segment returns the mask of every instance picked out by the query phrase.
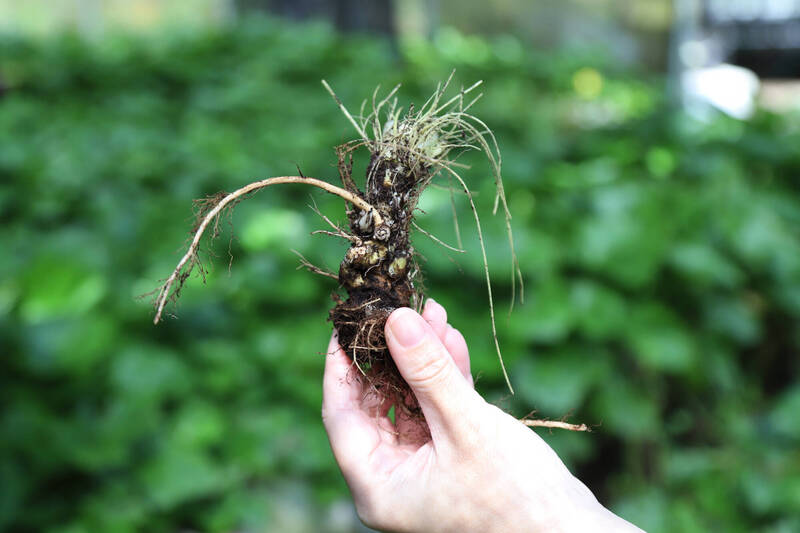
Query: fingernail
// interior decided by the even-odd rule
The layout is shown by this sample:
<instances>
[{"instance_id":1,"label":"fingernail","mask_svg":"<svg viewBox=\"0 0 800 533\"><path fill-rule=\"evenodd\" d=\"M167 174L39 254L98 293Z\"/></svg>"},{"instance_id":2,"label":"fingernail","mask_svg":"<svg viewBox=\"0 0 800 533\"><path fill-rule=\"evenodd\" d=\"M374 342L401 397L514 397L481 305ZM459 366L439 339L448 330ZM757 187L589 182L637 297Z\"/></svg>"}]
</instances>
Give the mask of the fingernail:
<instances>
[{"instance_id":1,"label":"fingernail","mask_svg":"<svg viewBox=\"0 0 800 533\"><path fill-rule=\"evenodd\" d=\"M438 303L432 298L428 298L425 304L425 309L426 309L430 306L435 303Z\"/></svg>"},{"instance_id":2,"label":"fingernail","mask_svg":"<svg viewBox=\"0 0 800 533\"><path fill-rule=\"evenodd\" d=\"M392 319L389 324L390 333L398 343L404 347L411 347L421 342L425 335L425 330L422 319L413 311L407 308L402 308L394 312Z\"/></svg>"}]
</instances>

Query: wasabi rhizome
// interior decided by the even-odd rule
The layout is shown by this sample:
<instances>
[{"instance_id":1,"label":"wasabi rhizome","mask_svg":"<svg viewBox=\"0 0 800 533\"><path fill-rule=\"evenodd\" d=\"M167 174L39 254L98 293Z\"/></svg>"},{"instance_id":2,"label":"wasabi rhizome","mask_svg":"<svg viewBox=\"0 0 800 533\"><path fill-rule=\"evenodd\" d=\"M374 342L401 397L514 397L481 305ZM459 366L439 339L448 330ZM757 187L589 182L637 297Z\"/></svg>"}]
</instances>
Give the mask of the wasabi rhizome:
<instances>
[{"instance_id":1,"label":"wasabi rhizome","mask_svg":"<svg viewBox=\"0 0 800 533\"><path fill-rule=\"evenodd\" d=\"M154 323L162 319L166 305L176 298L195 266L204 274L199 255L201 238L210 229L212 238L218 235L220 216L252 193L276 184L303 184L320 188L343 199L348 223L347 230L320 214L330 228L319 232L350 242L337 275L312 265L301 256L302 264L311 271L335 279L346 294L346 299L334 291L335 304L329 315L339 335L339 342L364 380L366 392L379 394L404 410L417 411L416 402L396 368L386 346L383 327L390 312L400 307L420 308L424 298L416 280L421 272L409 233L417 229L453 251L462 252L460 241L457 248L447 245L418 227L414 221L414 212L421 195L437 176L443 178L448 187L459 189L468 200L474 216L484 266L492 331L497 352L507 383L511 387L500 353L496 332L490 280L480 222L470 189L457 169L466 168L455 161L458 155L469 150L480 150L486 157L496 188L494 211L501 210L505 220L511 252L512 284L512 306L517 282L522 282L513 244L509 212L501 178L501 159L495 138L488 126L468 111L482 95L474 94L481 81L447 96L452 74L421 107L401 108L395 96L399 86L380 99L377 88L369 102L364 102L358 115L351 114L326 82L322 82L358 134L358 138L336 148L341 186L303 175L275 177L253 182L231 193L220 193L198 202L197 218L188 250L156 294ZM358 186L352 175L353 157L364 151L370 153L363 188Z\"/></svg>"}]
</instances>

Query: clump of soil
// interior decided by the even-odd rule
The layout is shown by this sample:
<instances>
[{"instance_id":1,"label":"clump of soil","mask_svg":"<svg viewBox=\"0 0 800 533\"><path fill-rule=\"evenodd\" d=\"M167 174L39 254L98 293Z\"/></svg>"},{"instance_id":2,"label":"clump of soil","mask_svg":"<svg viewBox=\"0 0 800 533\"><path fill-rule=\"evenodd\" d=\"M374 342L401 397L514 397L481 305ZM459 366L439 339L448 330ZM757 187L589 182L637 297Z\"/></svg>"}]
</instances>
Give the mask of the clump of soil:
<instances>
[{"instance_id":1,"label":"clump of soil","mask_svg":"<svg viewBox=\"0 0 800 533\"><path fill-rule=\"evenodd\" d=\"M384 335L384 326L389 313L400 307L420 307L422 295L417 285L419 270L410 237L414 212L421 194L437 175L445 176L452 193L454 186L462 190L471 206L483 255L492 331L502 367L494 324L494 310L481 228L470 190L456 170L455 156L467 150L476 149L486 154L496 185L495 211L501 206L505 216L512 256L512 278L521 280L511 237L510 218L500 176L500 157L491 130L467 111L481 95L468 102L465 98L481 83L460 91L448 100L443 100L449 81L439 86L431 98L417 111L412 106L404 112L394 97L397 87L380 101L373 95L370 114L364 115L365 104L358 120L346 109L327 84L323 82L359 135L358 139L337 148L338 166L342 187L306 176L290 176L271 178L252 183L232 193L216 195L203 202L189 249L157 294L155 323L160 320L167 302L174 299L195 265L203 272L199 258L200 238L210 225L216 235L220 216L248 194L275 184L294 183L311 185L340 196L345 202L348 225L347 231L323 217L333 229L322 232L351 242L336 274L327 272L303 260L303 265L313 272L336 279L347 295L346 300L334 293L336 305L330 312L330 317L339 334L339 342L364 378L368 392L377 393L408 412L418 411L413 397L390 357ZM357 186L352 174L353 153L365 147L370 153L363 190Z\"/></svg>"}]
</instances>

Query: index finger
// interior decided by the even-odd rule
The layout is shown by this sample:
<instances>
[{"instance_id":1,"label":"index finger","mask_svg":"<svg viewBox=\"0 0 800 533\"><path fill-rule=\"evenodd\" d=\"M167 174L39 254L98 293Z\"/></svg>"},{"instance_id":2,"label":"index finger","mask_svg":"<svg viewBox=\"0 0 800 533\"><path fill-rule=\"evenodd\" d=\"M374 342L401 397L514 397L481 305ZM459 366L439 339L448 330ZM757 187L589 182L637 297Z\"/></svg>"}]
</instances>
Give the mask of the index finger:
<instances>
[{"instance_id":1,"label":"index finger","mask_svg":"<svg viewBox=\"0 0 800 533\"><path fill-rule=\"evenodd\" d=\"M338 333L334 330L330 340L326 356L325 368L323 378L323 420L326 412L344 409L358 409L361 397L361 385L357 378L350 375L352 362L338 343Z\"/></svg>"},{"instance_id":2,"label":"index finger","mask_svg":"<svg viewBox=\"0 0 800 533\"><path fill-rule=\"evenodd\" d=\"M339 345L335 330L328 348L323 379L322 419L336 460L347 482L352 484L359 475L359 470L363 465L363 459L373 451L381 440L376 417L369 416L362 408L362 387L360 381L351 374L352 362Z\"/></svg>"}]
</instances>

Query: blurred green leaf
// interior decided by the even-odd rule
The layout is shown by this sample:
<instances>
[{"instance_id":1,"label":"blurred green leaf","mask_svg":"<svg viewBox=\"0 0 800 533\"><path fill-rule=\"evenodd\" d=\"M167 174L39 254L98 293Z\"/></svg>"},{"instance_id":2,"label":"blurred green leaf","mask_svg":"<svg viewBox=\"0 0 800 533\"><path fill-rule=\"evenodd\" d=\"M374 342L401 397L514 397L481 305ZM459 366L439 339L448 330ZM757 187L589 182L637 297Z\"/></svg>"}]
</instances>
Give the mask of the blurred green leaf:
<instances>
[{"instance_id":1,"label":"blurred green leaf","mask_svg":"<svg viewBox=\"0 0 800 533\"><path fill-rule=\"evenodd\" d=\"M586 422L595 428L591 434L543 433L543 437L604 502L649 531L796 531L798 511L798 367L800 300L800 203L796 178L800 163L798 116L760 111L747 122L714 115L702 123L672 107L660 77L633 71L596 51L538 50L514 36L483 38L446 28L427 39L390 44L373 37L343 37L324 25L247 17L218 30L169 29L143 37L110 32L92 42L71 33L42 40L0 35L0 199L0 397L0 529L12 531L244 531L330 528L329 506L351 501L319 420L320 382L331 325L326 320L336 282L298 271L293 249L335 273L346 244L309 233L326 225L307 208L311 196L332 221L347 221L339 198L293 186L270 188L221 217L217 242L203 242L206 276L191 277L167 321L153 328L150 307L133 297L155 288L180 257L192 219L192 201L262 178L298 172L336 182L334 146L354 138L352 129L318 83L324 76L352 111L377 87L401 83L399 103L420 105L456 65L454 88L485 80L485 96L472 109L495 133L503 158L503 175L527 294L509 317L511 273L503 218L491 214L495 191L488 167L475 153L460 157L481 221L488 254L501 348L519 394L509 397L495 353L476 231L464 195L454 196L465 253L446 251L423 235L412 235L424 276L424 291L446 305L450 323L465 332L479 391L519 417L537 408L543 416ZM423 194L419 225L450 244L457 242L446 179ZM355 157L354 176L361 184L369 155L364 150Z\"/></svg>"},{"instance_id":2,"label":"blurred green leaf","mask_svg":"<svg viewBox=\"0 0 800 533\"><path fill-rule=\"evenodd\" d=\"M192 447L176 446L167 448L152 462L145 467L142 472L142 480L144 489L158 508L168 508L192 498L208 495L222 490L232 478L208 457Z\"/></svg>"},{"instance_id":3,"label":"blurred green leaf","mask_svg":"<svg viewBox=\"0 0 800 533\"><path fill-rule=\"evenodd\" d=\"M795 385L781 396L776 403L774 408L770 416L770 420L776 431L785 435L790 436L797 440L800 440L800 419L797 415L800 411L800 386Z\"/></svg>"},{"instance_id":4,"label":"blurred green leaf","mask_svg":"<svg viewBox=\"0 0 800 533\"><path fill-rule=\"evenodd\" d=\"M166 398L179 396L187 391L190 373L177 355L169 351L152 346L134 346L116 355L111 371L111 382L118 388L121 393L145 400Z\"/></svg>"},{"instance_id":5,"label":"blurred green leaf","mask_svg":"<svg viewBox=\"0 0 800 533\"><path fill-rule=\"evenodd\" d=\"M107 289L106 281L98 274L85 271L80 265L64 261L60 258L46 256L39 259L27 273L25 293L20 310L21 316L28 322L36 323L49 319L85 313L98 303L103 297Z\"/></svg>"},{"instance_id":6,"label":"blurred green leaf","mask_svg":"<svg viewBox=\"0 0 800 533\"><path fill-rule=\"evenodd\" d=\"M590 389L602 384L607 376L608 369L598 354L574 348L567 348L549 353L534 353L531 357L520 362L514 369L514 382L521 396L534 409L544 416L559 418L582 405L584 400Z\"/></svg>"},{"instance_id":7,"label":"blurred green leaf","mask_svg":"<svg viewBox=\"0 0 800 533\"><path fill-rule=\"evenodd\" d=\"M572 311L569 302L569 296L566 288L556 280L542 285L532 296L529 288L528 303L509 316L508 329L510 334L527 341L556 342L564 338L568 333L573 321Z\"/></svg>"},{"instance_id":8,"label":"blurred green leaf","mask_svg":"<svg viewBox=\"0 0 800 533\"><path fill-rule=\"evenodd\" d=\"M694 366L697 353L692 337L678 319L671 314L668 310L660 306L651 304L632 307L629 322L629 327L625 335L628 340L630 348L636 358L646 367L667 372L687 372Z\"/></svg>"}]
</instances>

